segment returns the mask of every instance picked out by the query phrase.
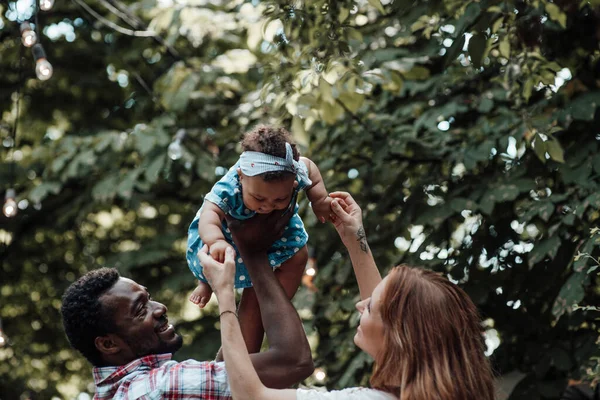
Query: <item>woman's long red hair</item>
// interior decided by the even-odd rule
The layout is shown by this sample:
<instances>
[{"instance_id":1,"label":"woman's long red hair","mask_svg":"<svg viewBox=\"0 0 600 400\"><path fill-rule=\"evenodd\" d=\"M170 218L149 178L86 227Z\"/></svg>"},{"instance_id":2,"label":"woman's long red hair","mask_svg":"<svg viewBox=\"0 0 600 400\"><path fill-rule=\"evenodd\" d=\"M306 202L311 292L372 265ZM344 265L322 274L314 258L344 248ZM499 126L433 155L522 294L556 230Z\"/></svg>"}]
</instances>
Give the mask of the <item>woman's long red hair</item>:
<instances>
[{"instance_id":1,"label":"woman's long red hair","mask_svg":"<svg viewBox=\"0 0 600 400\"><path fill-rule=\"evenodd\" d=\"M370 386L393 393L403 400L491 400L495 399L493 377L490 364L485 356L481 322L476 307L464 291L436 272L400 265L390 272L381 300L381 314L384 325L384 349L375 361L375 366Z\"/></svg>"}]
</instances>

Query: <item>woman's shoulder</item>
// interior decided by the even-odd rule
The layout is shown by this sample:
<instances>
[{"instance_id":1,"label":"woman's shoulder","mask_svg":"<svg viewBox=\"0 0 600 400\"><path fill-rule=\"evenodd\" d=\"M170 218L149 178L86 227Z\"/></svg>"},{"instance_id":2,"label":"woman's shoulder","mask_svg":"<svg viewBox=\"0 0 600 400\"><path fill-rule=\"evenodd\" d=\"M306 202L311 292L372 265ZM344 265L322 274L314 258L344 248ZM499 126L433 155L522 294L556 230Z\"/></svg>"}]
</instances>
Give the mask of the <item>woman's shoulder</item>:
<instances>
[{"instance_id":1,"label":"woman's shoulder","mask_svg":"<svg viewBox=\"0 0 600 400\"><path fill-rule=\"evenodd\" d=\"M350 388L336 391L326 391L315 389L297 389L297 400L340 400L344 399L353 400L396 400L397 398L391 394L375 389L358 387L354 388Z\"/></svg>"}]
</instances>

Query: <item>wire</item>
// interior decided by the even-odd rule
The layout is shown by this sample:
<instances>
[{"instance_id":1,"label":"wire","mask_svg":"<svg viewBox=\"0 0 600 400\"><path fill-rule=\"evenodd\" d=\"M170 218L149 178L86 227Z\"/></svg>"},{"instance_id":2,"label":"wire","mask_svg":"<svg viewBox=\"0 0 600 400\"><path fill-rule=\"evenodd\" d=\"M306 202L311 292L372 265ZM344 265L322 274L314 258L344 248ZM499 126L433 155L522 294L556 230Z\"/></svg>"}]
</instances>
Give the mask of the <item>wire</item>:
<instances>
[{"instance_id":1,"label":"wire","mask_svg":"<svg viewBox=\"0 0 600 400\"><path fill-rule=\"evenodd\" d=\"M14 100L14 106L16 110L16 114L11 134L12 142L12 161L10 164L9 173L10 187L14 188L15 184L15 165L14 154L17 143L17 135L19 118L20 108L21 89L22 85L23 75L23 46L19 46L19 78L16 93L16 97Z\"/></svg>"},{"instance_id":2,"label":"wire","mask_svg":"<svg viewBox=\"0 0 600 400\"><path fill-rule=\"evenodd\" d=\"M72 0L84 9L101 23L107 26L120 33L131 36L140 37L156 37L156 32L149 30L141 31L128 29L120 26L107 19L99 14L91 8L81 0Z\"/></svg>"}]
</instances>

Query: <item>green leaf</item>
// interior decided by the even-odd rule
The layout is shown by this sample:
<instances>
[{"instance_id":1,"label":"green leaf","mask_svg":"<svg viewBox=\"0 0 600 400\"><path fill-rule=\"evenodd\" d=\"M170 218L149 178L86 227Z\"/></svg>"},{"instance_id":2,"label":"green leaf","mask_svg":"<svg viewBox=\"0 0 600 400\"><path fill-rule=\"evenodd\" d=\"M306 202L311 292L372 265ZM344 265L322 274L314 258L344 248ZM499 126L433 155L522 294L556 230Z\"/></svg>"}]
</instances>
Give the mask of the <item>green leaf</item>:
<instances>
[{"instance_id":1,"label":"green leaf","mask_svg":"<svg viewBox=\"0 0 600 400\"><path fill-rule=\"evenodd\" d=\"M544 260L548 256L553 259L557 252L560 246L561 242L560 237L554 236L536 243L532 251L528 255L528 264L530 269L534 267L535 264Z\"/></svg>"},{"instance_id":2,"label":"green leaf","mask_svg":"<svg viewBox=\"0 0 600 400\"><path fill-rule=\"evenodd\" d=\"M456 39L448 50L445 56L444 64L447 66L457 58L461 53L464 46L466 40L465 35L461 35L460 38Z\"/></svg>"},{"instance_id":3,"label":"green leaf","mask_svg":"<svg viewBox=\"0 0 600 400\"><path fill-rule=\"evenodd\" d=\"M552 307L552 313L556 319L559 319L565 312L569 314L572 312L573 306L583 300L585 292L583 288L589 284L589 275L585 272L577 272L572 274L562 287Z\"/></svg>"},{"instance_id":4,"label":"green leaf","mask_svg":"<svg viewBox=\"0 0 600 400\"><path fill-rule=\"evenodd\" d=\"M493 100L485 96L483 96L479 104L478 109L479 112L484 114L489 112L493 109L494 105L494 104Z\"/></svg>"},{"instance_id":5,"label":"green leaf","mask_svg":"<svg viewBox=\"0 0 600 400\"><path fill-rule=\"evenodd\" d=\"M476 34L470 38L468 46L468 50L471 60L476 68L480 68L482 65L483 59L487 46L487 38L482 34Z\"/></svg>"},{"instance_id":6,"label":"green leaf","mask_svg":"<svg viewBox=\"0 0 600 400\"><path fill-rule=\"evenodd\" d=\"M502 57L507 58L505 59L510 59L510 43L509 38L510 37L506 36L500 41L499 46L499 51Z\"/></svg>"},{"instance_id":7,"label":"green leaf","mask_svg":"<svg viewBox=\"0 0 600 400\"><path fill-rule=\"evenodd\" d=\"M545 7L547 12L551 19L559 23L563 29L566 28L567 17L565 13L555 4L554 3L546 2Z\"/></svg>"},{"instance_id":8,"label":"green leaf","mask_svg":"<svg viewBox=\"0 0 600 400\"><path fill-rule=\"evenodd\" d=\"M156 157L149 165L145 170L144 175L146 180L151 183L156 183L159 177L161 171L164 166L166 160L166 156L167 155L163 154Z\"/></svg>"},{"instance_id":9,"label":"green leaf","mask_svg":"<svg viewBox=\"0 0 600 400\"><path fill-rule=\"evenodd\" d=\"M538 159L544 163L546 163L546 143L548 143L544 141L539 134L536 134L534 141L533 140L531 144L533 147L534 151L538 158Z\"/></svg>"},{"instance_id":10,"label":"green leaf","mask_svg":"<svg viewBox=\"0 0 600 400\"><path fill-rule=\"evenodd\" d=\"M380 0L368 0L369 4L373 7L377 9L381 14L386 14L385 10Z\"/></svg>"},{"instance_id":11,"label":"green leaf","mask_svg":"<svg viewBox=\"0 0 600 400\"><path fill-rule=\"evenodd\" d=\"M128 172L118 185L116 190L118 195L123 198L127 199L131 198L136 181L138 177L142 172L142 169L138 168Z\"/></svg>"},{"instance_id":12,"label":"green leaf","mask_svg":"<svg viewBox=\"0 0 600 400\"><path fill-rule=\"evenodd\" d=\"M50 194L56 194L60 193L62 186L59 182L44 182L32 189L28 196L29 200L34 203L40 203Z\"/></svg>"},{"instance_id":13,"label":"green leaf","mask_svg":"<svg viewBox=\"0 0 600 400\"><path fill-rule=\"evenodd\" d=\"M364 95L356 93L345 92L341 94L339 99L349 111L355 114L363 103L364 101Z\"/></svg>"},{"instance_id":14,"label":"green leaf","mask_svg":"<svg viewBox=\"0 0 600 400\"><path fill-rule=\"evenodd\" d=\"M584 244L577 249L578 257L576 256L573 263L573 271L578 272L582 272L585 268L590 260L589 255L591 254L594 247L594 242L593 238L589 238Z\"/></svg>"},{"instance_id":15,"label":"green leaf","mask_svg":"<svg viewBox=\"0 0 600 400\"><path fill-rule=\"evenodd\" d=\"M119 175L111 175L99 181L93 188L92 191L92 195L95 200L102 202L111 200L115 197L116 193L116 188L119 182Z\"/></svg>"},{"instance_id":16,"label":"green leaf","mask_svg":"<svg viewBox=\"0 0 600 400\"><path fill-rule=\"evenodd\" d=\"M560 145L560 144L557 139L552 139L545 142L546 146L546 150L552 159L558 162L563 163L565 162L564 157L564 151Z\"/></svg>"}]
</instances>

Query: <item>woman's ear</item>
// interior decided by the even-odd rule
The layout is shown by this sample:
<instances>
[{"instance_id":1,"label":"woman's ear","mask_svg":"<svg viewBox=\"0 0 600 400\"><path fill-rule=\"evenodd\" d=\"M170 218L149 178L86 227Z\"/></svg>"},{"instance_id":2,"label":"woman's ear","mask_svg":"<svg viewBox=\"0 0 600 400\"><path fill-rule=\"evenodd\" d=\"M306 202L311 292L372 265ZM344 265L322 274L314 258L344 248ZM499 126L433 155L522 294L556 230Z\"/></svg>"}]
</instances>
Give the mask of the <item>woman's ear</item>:
<instances>
[{"instance_id":1,"label":"woman's ear","mask_svg":"<svg viewBox=\"0 0 600 400\"><path fill-rule=\"evenodd\" d=\"M237 168L237 173L240 180L240 182L243 178L243 175L241 171L241 168Z\"/></svg>"},{"instance_id":2,"label":"woman's ear","mask_svg":"<svg viewBox=\"0 0 600 400\"><path fill-rule=\"evenodd\" d=\"M296 189L298 185L298 181L296 180L294 180L293 188Z\"/></svg>"},{"instance_id":3,"label":"woman's ear","mask_svg":"<svg viewBox=\"0 0 600 400\"><path fill-rule=\"evenodd\" d=\"M108 334L108 335L96 337L94 343L99 352L105 355L110 355L118 353L122 350L118 340L112 334Z\"/></svg>"}]
</instances>

